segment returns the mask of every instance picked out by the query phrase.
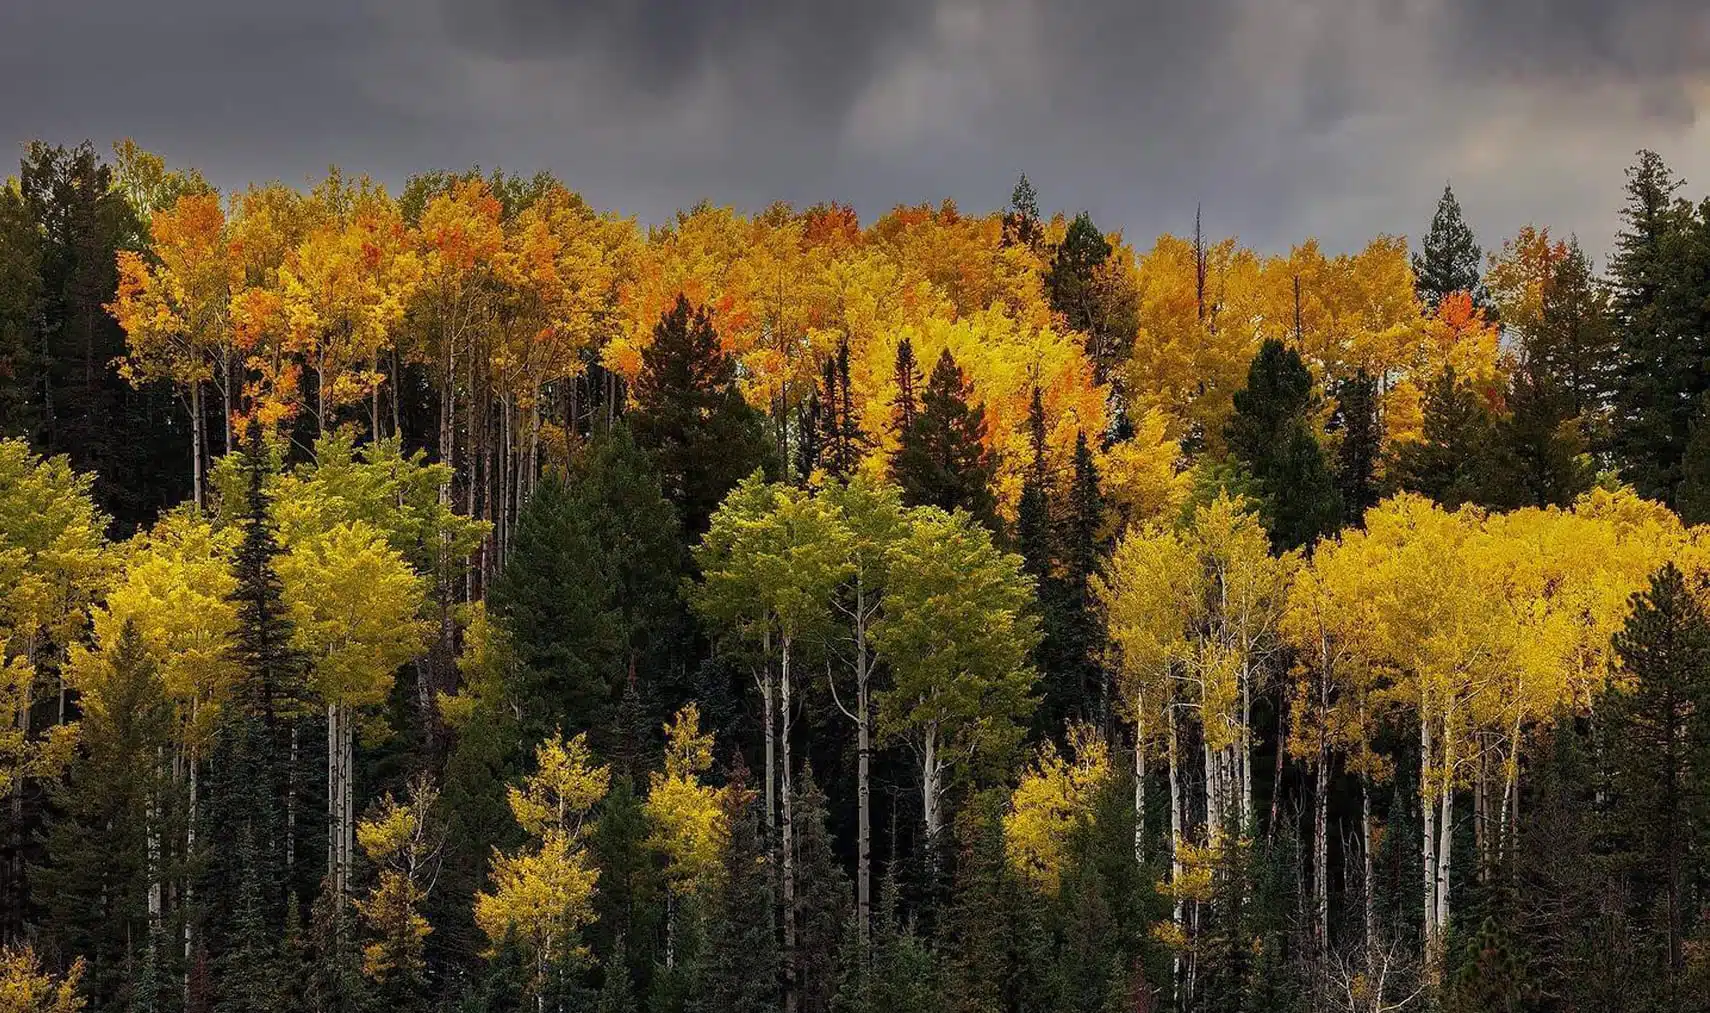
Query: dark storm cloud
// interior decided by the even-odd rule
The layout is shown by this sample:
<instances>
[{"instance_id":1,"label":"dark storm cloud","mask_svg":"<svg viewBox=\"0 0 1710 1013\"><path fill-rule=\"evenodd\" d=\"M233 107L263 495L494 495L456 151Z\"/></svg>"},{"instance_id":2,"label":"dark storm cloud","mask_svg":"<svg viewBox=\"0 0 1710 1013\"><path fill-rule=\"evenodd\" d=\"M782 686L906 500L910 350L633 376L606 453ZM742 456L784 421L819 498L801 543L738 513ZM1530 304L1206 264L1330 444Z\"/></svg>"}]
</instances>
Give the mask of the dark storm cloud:
<instances>
[{"instance_id":1,"label":"dark storm cloud","mask_svg":"<svg viewBox=\"0 0 1710 1013\"><path fill-rule=\"evenodd\" d=\"M1581 232L1591 250L1606 248L1619 198L1620 170L1638 146L1657 147L1702 193L1710 189L1710 9L1699 0L1221 0L1150 5L1116 0L876 0L845 2L618 0L303 0L290 4L17 0L0 6L0 138L130 136L229 185L272 175L296 182L333 161L395 183L419 168L480 162L525 171L549 167L596 202L656 220L702 197L757 208L772 199L852 201L868 217L895 203L954 197L971 209L1000 205L1018 171L1029 172L1049 207L1085 208L1142 244L1160 229L1187 229L1200 202L1209 227L1275 249L1312 233L1341 249L1379 232L1417 232L1445 179L1452 179L1487 247L1529 219Z\"/></svg>"}]
</instances>

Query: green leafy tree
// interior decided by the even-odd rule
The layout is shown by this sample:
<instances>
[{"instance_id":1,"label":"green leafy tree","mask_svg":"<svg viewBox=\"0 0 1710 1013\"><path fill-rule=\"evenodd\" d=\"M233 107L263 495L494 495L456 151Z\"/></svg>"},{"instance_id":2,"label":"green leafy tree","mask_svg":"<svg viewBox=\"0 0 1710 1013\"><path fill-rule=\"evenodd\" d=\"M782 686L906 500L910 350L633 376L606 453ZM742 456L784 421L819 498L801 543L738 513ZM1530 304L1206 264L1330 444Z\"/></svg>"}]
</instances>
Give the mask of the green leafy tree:
<instances>
[{"instance_id":1,"label":"green leafy tree","mask_svg":"<svg viewBox=\"0 0 1710 1013\"><path fill-rule=\"evenodd\" d=\"M987 532L965 513L949 515L933 508L918 508L909 515L907 532L890 550L885 616L872 632L878 653L893 673L892 685L878 696L879 726L886 737L908 744L918 764L925 836L930 850L944 825L944 796L954 777L1006 770L1036 703L1032 693L1036 673L1028 661L1040 638L1031 583L1022 572L1019 557L998 551Z\"/></svg>"}]
</instances>

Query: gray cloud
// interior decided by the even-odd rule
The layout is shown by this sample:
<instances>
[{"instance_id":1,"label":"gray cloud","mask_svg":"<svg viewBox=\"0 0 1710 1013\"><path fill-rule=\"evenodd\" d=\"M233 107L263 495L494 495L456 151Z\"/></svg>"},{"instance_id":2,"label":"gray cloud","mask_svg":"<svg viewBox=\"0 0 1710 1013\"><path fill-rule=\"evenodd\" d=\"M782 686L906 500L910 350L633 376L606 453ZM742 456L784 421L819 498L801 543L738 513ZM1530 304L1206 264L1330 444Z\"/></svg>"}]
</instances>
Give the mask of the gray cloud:
<instances>
[{"instance_id":1,"label":"gray cloud","mask_svg":"<svg viewBox=\"0 0 1710 1013\"><path fill-rule=\"evenodd\" d=\"M1190 229L1195 205L1204 203L1208 227L1274 250L1312 234L1336 249L1359 245L1376 232L1413 233L1423 226L1444 180L1452 180L1487 248L1528 220L1579 233L1590 250L1604 250L1615 227L1622 168L1639 146L1655 147L1702 193L1710 190L1710 10L1698 0L1205 0L1190 4L1138 4L1121 0L879 0L857 4L746 0L432 0L304 0L291 4L81 2L4 4L0 18L0 140L110 138L128 135L229 185L272 176L298 182L333 161L398 184L410 171L477 162L525 171L549 167L595 202L656 221L702 197L753 208L774 200L850 200L869 218L893 204L952 197L974 210L1001 205L1017 172L1027 170L1049 207L1086 208L1142 245L1157 231Z\"/></svg>"}]
</instances>

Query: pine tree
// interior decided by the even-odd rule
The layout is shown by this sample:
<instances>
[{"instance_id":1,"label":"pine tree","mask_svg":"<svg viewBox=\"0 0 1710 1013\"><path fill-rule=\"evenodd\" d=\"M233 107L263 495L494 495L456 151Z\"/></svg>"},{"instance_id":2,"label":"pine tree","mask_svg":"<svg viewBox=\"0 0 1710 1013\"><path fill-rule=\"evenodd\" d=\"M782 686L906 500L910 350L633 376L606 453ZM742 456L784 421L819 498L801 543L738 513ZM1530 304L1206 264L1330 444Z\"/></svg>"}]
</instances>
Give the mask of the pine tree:
<instances>
[{"instance_id":1,"label":"pine tree","mask_svg":"<svg viewBox=\"0 0 1710 1013\"><path fill-rule=\"evenodd\" d=\"M899 443L913 427L919 410L919 395L922 384L921 374L909 338L904 337L899 340L896 351L894 371L894 380L897 390L892 407L892 426Z\"/></svg>"},{"instance_id":2,"label":"pine tree","mask_svg":"<svg viewBox=\"0 0 1710 1013\"><path fill-rule=\"evenodd\" d=\"M642 354L641 369L632 388L633 406L628 416L636 442L654 456L667 499L674 505L686 536L692 539L704 532L708 518L730 488L757 468L775 468L771 441L767 438L763 417L746 403L736 383L735 364L722 349L711 318L705 309L694 309L682 294L654 328L653 341Z\"/></svg>"},{"instance_id":3,"label":"pine tree","mask_svg":"<svg viewBox=\"0 0 1710 1013\"><path fill-rule=\"evenodd\" d=\"M1707 733L1705 701L1710 700L1710 621L1688 590L1682 572L1670 562L1652 577L1649 589L1634 596L1632 613L1613 643L1628 676L1627 685L1613 690L1598 711L1607 728L1607 748L1614 777L1612 787L1616 852L1622 857L1634 903L1650 923L1652 935L1663 943L1657 970L1665 984L1665 996L1673 1003L1685 966L1685 950L1699 833L1696 818L1706 801L1705 787L1710 781L1710 737Z\"/></svg>"},{"instance_id":4,"label":"pine tree","mask_svg":"<svg viewBox=\"0 0 1710 1013\"><path fill-rule=\"evenodd\" d=\"M1341 496L1312 429L1313 379L1298 352L1273 339L1265 341L1249 367L1247 385L1233 396L1235 411L1225 432L1232 453L1255 479L1261 494L1261 515L1274 546L1281 550L1303 546L1337 529L1342 511Z\"/></svg>"},{"instance_id":5,"label":"pine tree","mask_svg":"<svg viewBox=\"0 0 1710 1013\"><path fill-rule=\"evenodd\" d=\"M1451 367L1438 376L1425 391L1422 440L1404 444L1397 455L1395 473L1399 487L1428 496L1450 510L1467 503L1489 506L1503 505L1505 500L1498 454L1497 420L1471 385L1461 381Z\"/></svg>"},{"instance_id":6,"label":"pine tree","mask_svg":"<svg viewBox=\"0 0 1710 1013\"><path fill-rule=\"evenodd\" d=\"M1377 467L1382 448L1382 428L1378 413L1376 380L1362 366L1352 377L1339 382L1336 388L1336 408L1332 423L1342 438L1337 449L1336 478L1346 520L1357 524L1379 498Z\"/></svg>"},{"instance_id":7,"label":"pine tree","mask_svg":"<svg viewBox=\"0 0 1710 1013\"><path fill-rule=\"evenodd\" d=\"M838 983L837 962L844 926L848 924L850 911L849 884L834 850L827 823L827 798L814 780L811 766L804 766L796 791L797 795L794 818L796 823L797 927L798 986L801 1013L828 1013Z\"/></svg>"},{"instance_id":8,"label":"pine tree","mask_svg":"<svg viewBox=\"0 0 1710 1013\"><path fill-rule=\"evenodd\" d=\"M1008 209L1003 216L1003 243L1037 249L1044 238L1035 188L1024 173L1019 178L1012 192Z\"/></svg>"},{"instance_id":9,"label":"pine tree","mask_svg":"<svg viewBox=\"0 0 1710 1013\"><path fill-rule=\"evenodd\" d=\"M1689 525L1710 523L1710 394L1703 398L1698 415L1694 420L1691 435L1685 448L1681 465L1681 477L1675 505L1682 521Z\"/></svg>"},{"instance_id":10,"label":"pine tree","mask_svg":"<svg viewBox=\"0 0 1710 1013\"><path fill-rule=\"evenodd\" d=\"M1645 497L1672 501L1680 480L1680 466L1697 404L1706 387L1704 307L1692 303L1704 296L1702 275L1710 250L1693 257L1691 209L1674 195L1682 184L1654 152L1642 151L1636 164L1627 171L1626 204L1621 213L1626 226L1618 236L1610 265L1620 369L1615 383L1614 448L1624 477Z\"/></svg>"},{"instance_id":11,"label":"pine tree","mask_svg":"<svg viewBox=\"0 0 1710 1013\"><path fill-rule=\"evenodd\" d=\"M1417 294L1427 311L1434 311L1444 297L1454 292L1463 291L1473 295L1475 304L1482 307L1488 304L1481 280L1482 253L1463 217L1460 205L1451 188L1447 184L1438 204L1429 230L1413 260Z\"/></svg>"},{"instance_id":12,"label":"pine tree","mask_svg":"<svg viewBox=\"0 0 1710 1013\"><path fill-rule=\"evenodd\" d=\"M131 990L132 958L142 961L154 976L153 984L138 979L134 991L146 995L159 988L162 960L159 918L150 919L150 888L167 880L161 843L170 839L171 826L166 822L169 784L155 757L170 740L174 718L163 684L133 623L127 621L111 654L79 673L85 689L77 755L63 782L55 786L55 804L46 835L48 865L33 876L32 890L46 902L46 930L59 952L79 954L88 962L83 987L104 1008Z\"/></svg>"},{"instance_id":13,"label":"pine tree","mask_svg":"<svg viewBox=\"0 0 1710 1013\"><path fill-rule=\"evenodd\" d=\"M987 445L987 424L983 404L969 404L975 392L947 348L937 361L923 393L914 423L902 432L899 447L892 461L893 478L902 490L904 503L910 506L933 505L948 511L965 510L990 530L997 530L998 522L994 487L997 465L996 453Z\"/></svg>"},{"instance_id":14,"label":"pine tree","mask_svg":"<svg viewBox=\"0 0 1710 1013\"><path fill-rule=\"evenodd\" d=\"M780 960L774 932L772 876L767 863L762 811L755 805L755 795L738 784L723 796L730 830L723 857L723 874L711 900L708 942L703 959L701 984L691 1006L701 1013L774 1013L780 1006Z\"/></svg>"}]
</instances>

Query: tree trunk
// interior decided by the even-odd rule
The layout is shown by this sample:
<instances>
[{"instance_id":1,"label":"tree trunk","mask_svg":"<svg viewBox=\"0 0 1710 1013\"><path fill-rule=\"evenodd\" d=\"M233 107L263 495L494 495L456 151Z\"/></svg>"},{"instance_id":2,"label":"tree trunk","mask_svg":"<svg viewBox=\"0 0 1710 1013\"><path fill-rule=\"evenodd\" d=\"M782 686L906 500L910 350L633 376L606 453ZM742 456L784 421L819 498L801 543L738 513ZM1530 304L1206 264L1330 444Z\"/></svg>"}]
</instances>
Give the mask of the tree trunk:
<instances>
[{"instance_id":1,"label":"tree trunk","mask_svg":"<svg viewBox=\"0 0 1710 1013\"><path fill-rule=\"evenodd\" d=\"M200 381L193 381L190 385L190 411L192 418L192 441L193 503L198 510L205 506L204 483L204 423L200 393Z\"/></svg>"},{"instance_id":2,"label":"tree trunk","mask_svg":"<svg viewBox=\"0 0 1710 1013\"><path fill-rule=\"evenodd\" d=\"M783 929L784 943L785 1013L796 1013L798 1002L798 967L795 870L791 757L791 678L790 667L792 639L787 633L781 638L780 701L782 877Z\"/></svg>"},{"instance_id":3,"label":"tree trunk","mask_svg":"<svg viewBox=\"0 0 1710 1013\"><path fill-rule=\"evenodd\" d=\"M1168 775L1170 798L1170 854L1172 886L1179 886L1183 876L1181 860L1181 845L1184 826L1183 795L1181 787L1175 714L1172 706L1166 710L1165 721L1166 727ZM1172 918L1178 937L1185 935L1185 911L1183 898L1178 892L1174 899ZM1182 975L1182 960L1178 949L1173 965L1172 980L1175 988L1179 989Z\"/></svg>"},{"instance_id":4,"label":"tree trunk","mask_svg":"<svg viewBox=\"0 0 1710 1013\"><path fill-rule=\"evenodd\" d=\"M1134 832L1134 856L1137 864L1143 865L1145 860L1145 833L1146 829L1145 792L1146 771L1145 748L1145 701L1143 692L1136 695L1135 725L1133 746L1135 827Z\"/></svg>"},{"instance_id":5,"label":"tree trunk","mask_svg":"<svg viewBox=\"0 0 1710 1013\"><path fill-rule=\"evenodd\" d=\"M858 934L864 950L870 940L871 902L871 776L871 719L869 659L866 652L864 620L857 618L855 630L855 644L857 673L858 827L857 850L857 902ZM864 595L858 589L856 603L858 615L862 607Z\"/></svg>"},{"instance_id":6,"label":"tree trunk","mask_svg":"<svg viewBox=\"0 0 1710 1013\"><path fill-rule=\"evenodd\" d=\"M935 851L942 819L939 807L940 793L941 762L938 755L937 725L928 725L923 741L922 760L922 786L923 820L928 848Z\"/></svg>"},{"instance_id":7,"label":"tree trunk","mask_svg":"<svg viewBox=\"0 0 1710 1013\"><path fill-rule=\"evenodd\" d=\"M1424 937L1428 974L1432 981L1436 981L1440 965L1435 959L1439 941L1439 927L1437 921L1436 888L1437 864L1436 856L1435 811L1432 798L1428 793L1431 770L1432 739L1429 716L1422 706L1420 716L1420 777L1423 917Z\"/></svg>"},{"instance_id":8,"label":"tree trunk","mask_svg":"<svg viewBox=\"0 0 1710 1013\"><path fill-rule=\"evenodd\" d=\"M1329 753L1327 744L1321 731L1316 764L1316 795L1314 808L1313 875L1313 893L1315 908L1315 934L1321 956L1329 953L1328 886L1329 872L1327 838L1329 783Z\"/></svg>"},{"instance_id":9,"label":"tree trunk","mask_svg":"<svg viewBox=\"0 0 1710 1013\"><path fill-rule=\"evenodd\" d=\"M1362 772L1360 777L1362 800L1361 825L1362 839L1363 881L1362 885L1365 941L1369 953L1378 945L1376 923L1374 888L1375 860L1373 852L1373 835L1372 808L1369 778Z\"/></svg>"}]
</instances>

